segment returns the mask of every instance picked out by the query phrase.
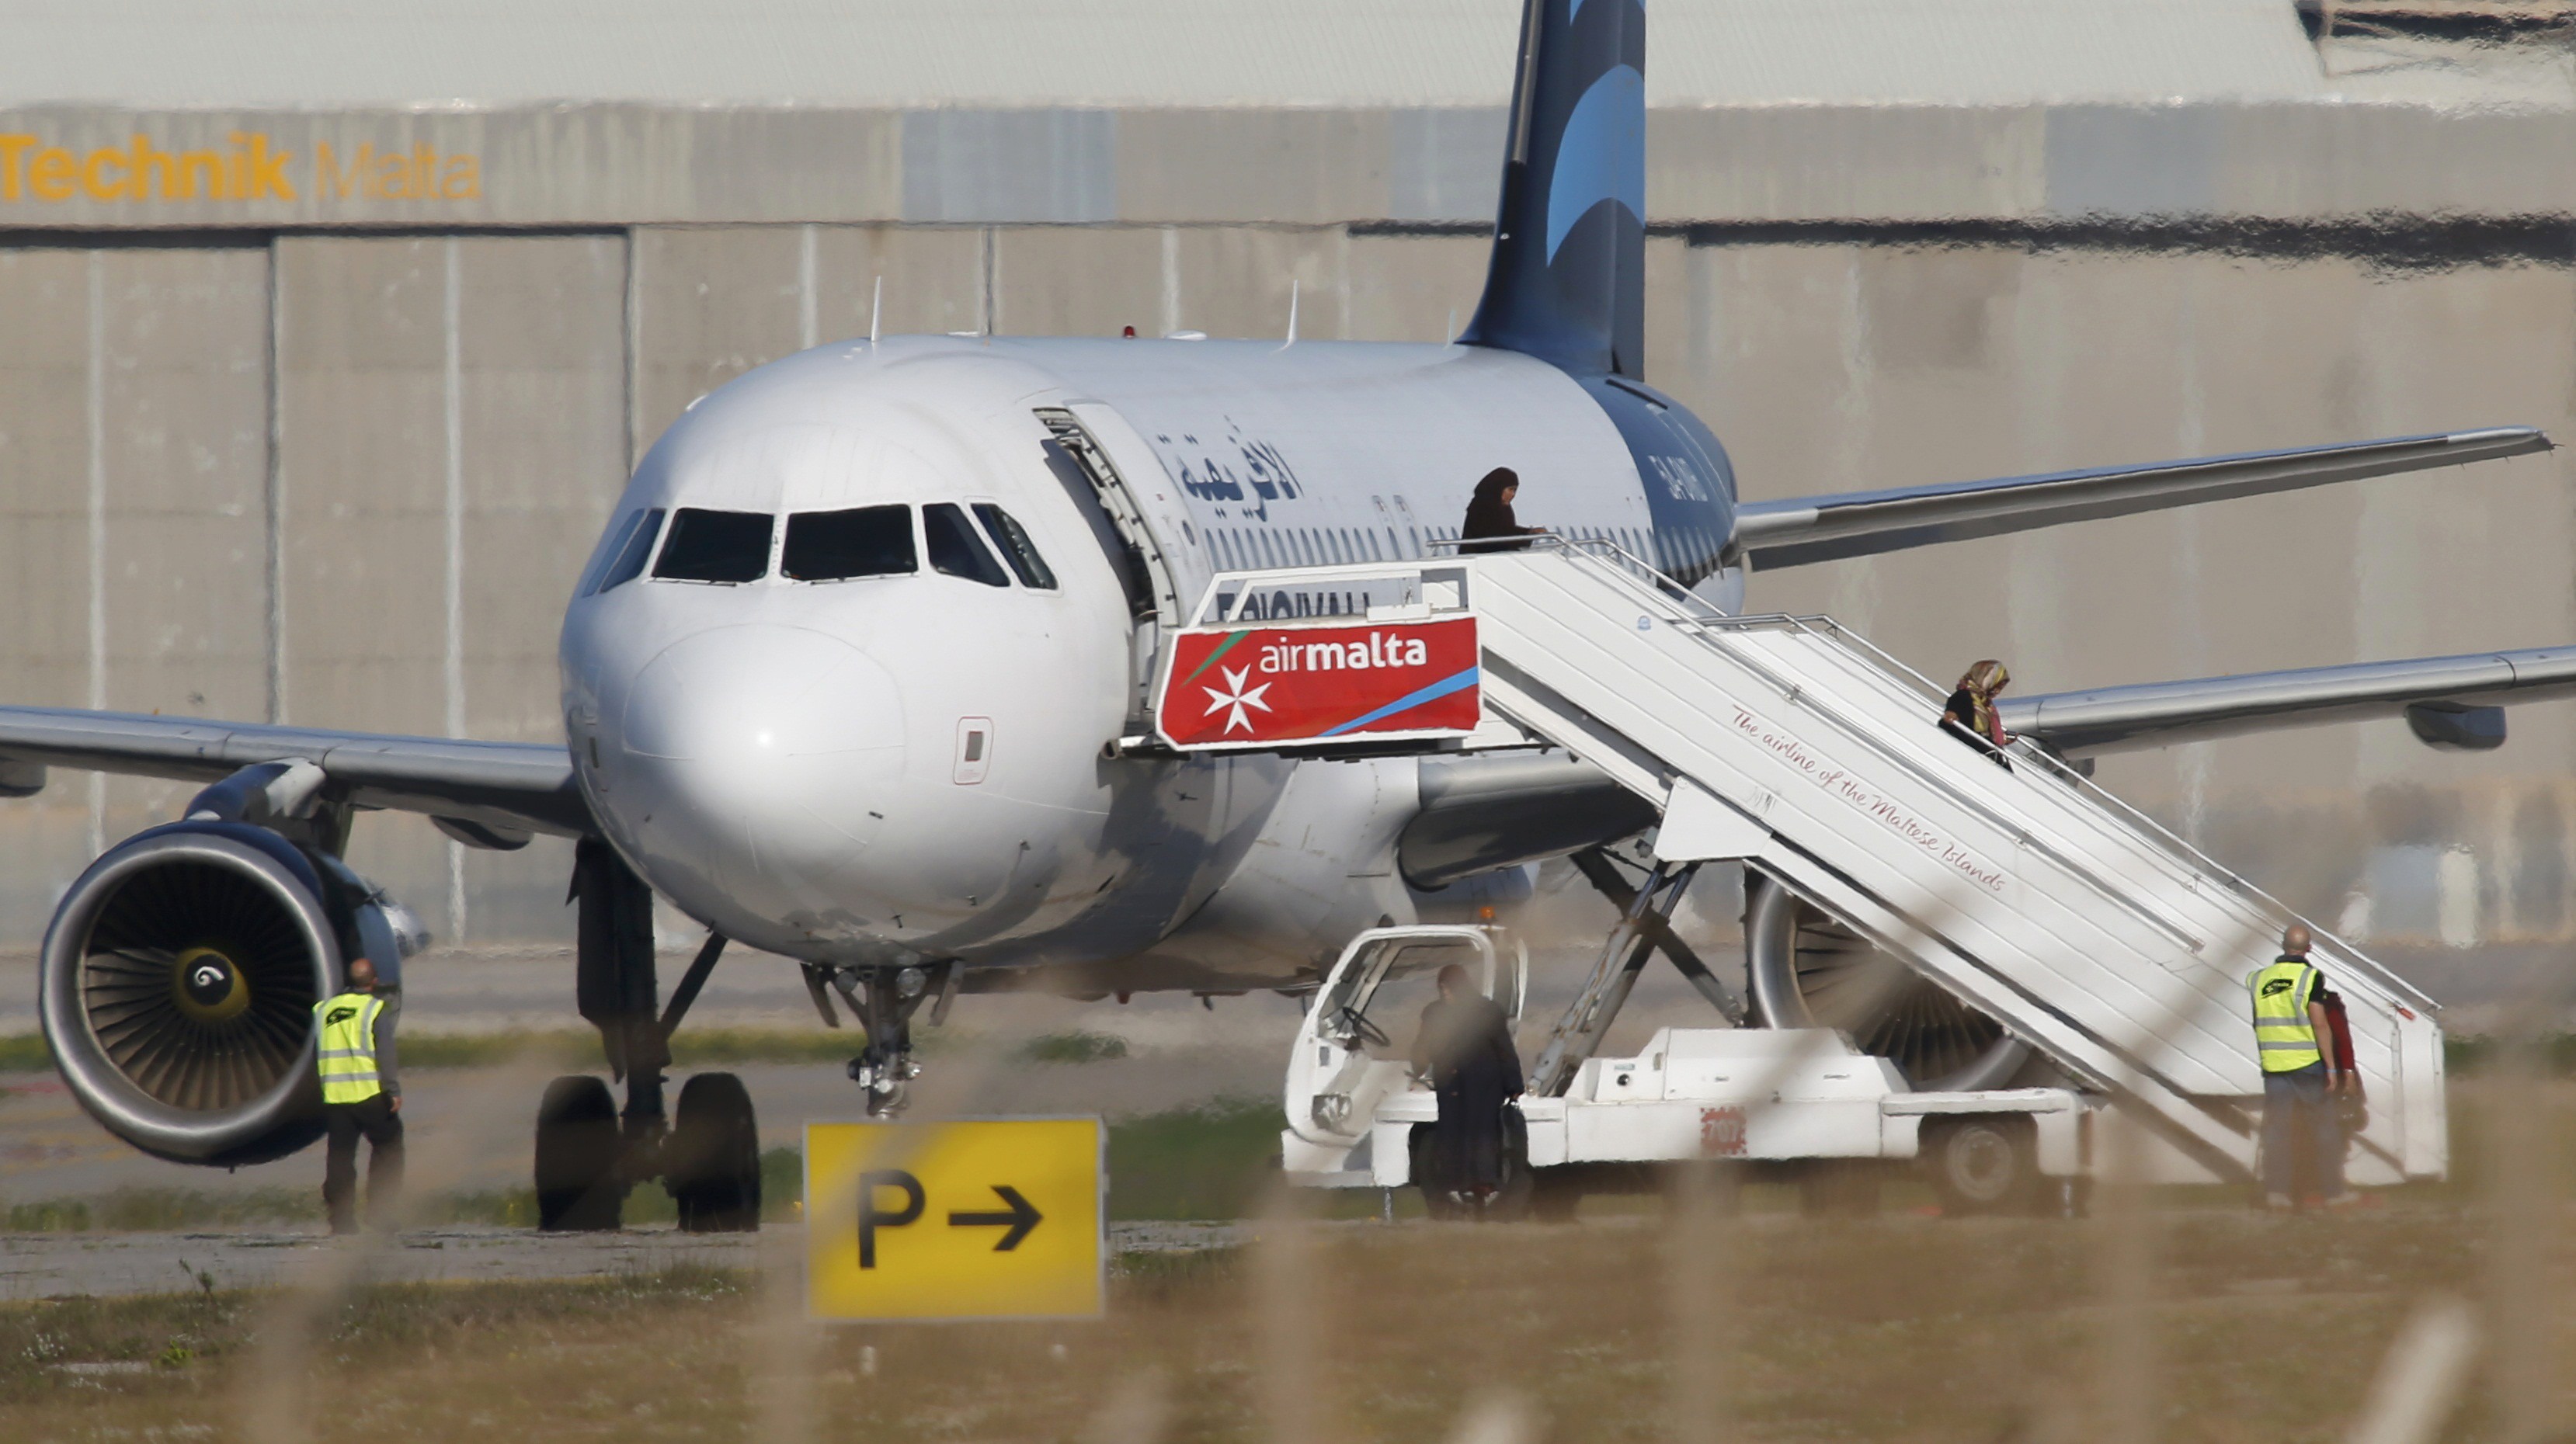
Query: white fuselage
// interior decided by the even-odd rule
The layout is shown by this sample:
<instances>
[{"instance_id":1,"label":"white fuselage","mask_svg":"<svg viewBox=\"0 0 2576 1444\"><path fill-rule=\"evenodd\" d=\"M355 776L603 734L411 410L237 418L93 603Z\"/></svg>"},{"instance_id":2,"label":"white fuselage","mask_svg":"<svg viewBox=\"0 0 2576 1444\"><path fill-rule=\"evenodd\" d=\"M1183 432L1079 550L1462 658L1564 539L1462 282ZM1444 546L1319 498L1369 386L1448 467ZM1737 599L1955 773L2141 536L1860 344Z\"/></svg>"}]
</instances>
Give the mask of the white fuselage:
<instances>
[{"instance_id":1,"label":"white fuselage","mask_svg":"<svg viewBox=\"0 0 2576 1444\"><path fill-rule=\"evenodd\" d=\"M1074 416L1122 480L1159 548L1165 621L1220 569L1414 557L1455 531L1476 480L1499 465L1519 473L1522 521L1649 551L1655 523L1632 450L1596 399L1557 368L1515 353L1455 345L910 338L827 346L760 368L702 399L659 440L629 485L564 626L561 651L567 724L583 790L616 846L662 896L738 941L806 959L868 965L956 957L977 968L1134 962L1136 987L1288 981L1383 915L1410 922L1413 904L1390 863L1395 833L1414 809L1412 761L1300 765L1264 755L1173 762L1104 756L1136 711L1140 603L1098 508L1040 413ZM642 576L598 587L638 514L695 508L778 518L879 506L909 507L916 569L835 580L793 580L782 572L783 523L757 579L715 583ZM985 562L983 580L938 570L930 527L982 516L976 543L1007 561L994 507L1023 527L1055 585Z\"/></svg>"}]
</instances>

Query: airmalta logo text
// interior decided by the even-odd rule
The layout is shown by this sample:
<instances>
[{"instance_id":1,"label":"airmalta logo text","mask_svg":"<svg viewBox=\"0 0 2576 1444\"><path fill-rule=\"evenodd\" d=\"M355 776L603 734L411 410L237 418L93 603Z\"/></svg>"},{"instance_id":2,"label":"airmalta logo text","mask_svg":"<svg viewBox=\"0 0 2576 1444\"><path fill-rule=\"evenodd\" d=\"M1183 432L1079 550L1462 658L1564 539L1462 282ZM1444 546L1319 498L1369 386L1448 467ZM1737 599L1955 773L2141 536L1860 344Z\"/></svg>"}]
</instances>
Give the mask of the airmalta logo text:
<instances>
[{"instance_id":1,"label":"airmalta logo text","mask_svg":"<svg viewBox=\"0 0 2576 1444\"><path fill-rule=\"evenodd\" d=\"M0 133L0 202L122 202L299 200L299 171L313 198L383 201L480 199L480 160L474 153L445 153L423 143L407 151L378 152L369 142L342 156L327 142L318 144L309 169L298 168L294 151L278 148L265 133L232 132L227 147L169 152L144 135L134 135L128 145L80 151L43 144L41 136Z\"/></svg>"}]
</instances>

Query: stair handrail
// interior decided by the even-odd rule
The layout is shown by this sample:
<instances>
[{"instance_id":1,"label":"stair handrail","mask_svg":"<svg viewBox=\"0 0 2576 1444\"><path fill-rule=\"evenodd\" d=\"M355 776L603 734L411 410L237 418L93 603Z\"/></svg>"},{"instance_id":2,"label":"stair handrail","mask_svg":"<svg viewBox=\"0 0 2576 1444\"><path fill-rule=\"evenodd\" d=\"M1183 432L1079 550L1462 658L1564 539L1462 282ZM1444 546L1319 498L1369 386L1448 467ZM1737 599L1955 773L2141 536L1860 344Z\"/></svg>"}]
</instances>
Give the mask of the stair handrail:
<instances>
[{"instance_id":1,"label":"stair handrail","mask_svg":"<svg viewBox=\"0 0 2576 1444\"><path fill-rule=\"evenodd\" d=\"M1760 657L1730 653L1732 661L1755 672L1780 696L1947 798L1952 805L1980 817L2019 846L2044 855L2067 874L2081 880L2098 895L2196 954L2204 942L2183 924L2144 903L2114 881L2099 874L2087 861L2017 822L1982 797L1970 792L1869 732L1807 702L1805 690ZM1713 633L1763 630L1778 622L1811 632L1798 618L1752 618L1718 617L1708 622L1675 627L1714 647Z\"/></svg>"},{"instance_id":2,"label":"stair handrail","mask_svg":"<svg viewBox=\"0 0 2576 1444\"><path fill-rule=\"evenodd\" d=\"M2229 887L2284 927L2293 922L2307 926L2321 949L2394 996L2429 1012L2440 1011L2438 1002L2339 935L2312 920L2209 855L2130 802L2119 797L2034 740L2016 736L2007 750L2129 823L2179 860ZM1533 542L1594 566L1647 598L1673 606L1675 597L1688 597L1691 605L1674 607L1681 615L1669 618L1698 630L1742 631L1786 629L1826 636L1888 672L1912 681L1928 699L1944 699L1947 695L1925 675L1826 614L1706 614L1709 604L1643 559L1604 539L1535 537Z\"/></svg>"},{"instance_id":3,"label":"stair handrail","mask_svg":"<svg viewBox=\"0 0 2576 1444\"><path fill-rule=\"evenodd\" d=\"M1829 638L1886 672L1911 682L1927 700L1938 701L1947 695L1932 679L1827 614L1726 613L1648 560L1606 538L1545 533L1529 537L1527 549L1556 552L1609 577L1668 614L1666 619L1691 633L1793 630ZM2007 744L2009 753L2131 824L2178 861L2224 885L2284 926L2294 921L2309 926L2322 954L2368 979L2394 999L2436 1013L2441 1004L2342 937L2310 919L2214 858L2132 803L2114 794L2032 739L2017 737ZM1211 576L1191 617L1194 625L1233 618L1212 618L1210 608L1224 586L1273 579L1302 586L1421 575L1431 570L1464 569L1471 581L1459 600L1473 611L1472 570L1478 551L1452 538L1428 543L1439 555L1319 566L1259 567L1218 571ZM2028 831L1998 817L1995 821L2020 837Z\"/></svg>"}]
</instances>

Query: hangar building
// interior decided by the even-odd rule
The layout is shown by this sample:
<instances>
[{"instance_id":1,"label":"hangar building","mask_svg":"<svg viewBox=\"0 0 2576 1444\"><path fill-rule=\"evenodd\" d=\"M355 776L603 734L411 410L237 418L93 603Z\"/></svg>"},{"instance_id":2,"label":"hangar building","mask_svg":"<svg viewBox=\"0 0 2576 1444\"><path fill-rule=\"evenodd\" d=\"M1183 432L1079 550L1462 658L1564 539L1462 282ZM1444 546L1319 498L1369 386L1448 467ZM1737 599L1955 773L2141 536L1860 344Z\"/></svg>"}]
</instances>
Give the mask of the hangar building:
<instances>
[{"instance_id":1,"label":"hangar building","mask_svg":"<svg viewBox=\"0 0 2576 1444\"><path fill-rule=\"evenodd\" d=\"M764 360L867 330L881 281L885 330L1274 335L1298 293L1306 337L1438 339L1473 305L1490 224L1519 0L1046 0L420 1L416 5L0 0L0 589L0 699L501 739L560 736L552 650L560 605L630 465L689 401ZM2505 44L2466 70L2385 40L2311 36L2287 0L1657 0L1650 66L1651 378L1698 408L1732 450L1748 496L1769 497L2520 421L2576 436L2576 97L2563 50ZM1929 673L2003 655L2029 690L2576 640L2570 464L2543 458L1757 576L1756 607L1831 611ZM2499 753L2433 756L2394 722L2209 745L2105 763L2105 778L2299 904L2383 940L2561 939L2576 927L2568 857L2576 708L2534 706ZM352 860L469 945L562 940L566 848L474 854L407 818L362 823ZM63 776L39 798L0 804L0 948L33 947L59 889L105 844L173 813L176 785Z\"/></svg>"}]
</instances>

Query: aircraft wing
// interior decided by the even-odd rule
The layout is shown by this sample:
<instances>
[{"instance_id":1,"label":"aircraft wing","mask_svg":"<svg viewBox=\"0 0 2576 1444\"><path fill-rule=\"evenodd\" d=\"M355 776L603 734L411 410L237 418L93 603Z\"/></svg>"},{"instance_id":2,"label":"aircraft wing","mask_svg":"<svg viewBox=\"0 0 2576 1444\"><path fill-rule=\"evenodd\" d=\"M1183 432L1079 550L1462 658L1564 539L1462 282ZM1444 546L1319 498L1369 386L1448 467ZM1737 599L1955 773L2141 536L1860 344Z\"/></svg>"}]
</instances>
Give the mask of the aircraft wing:
<instances>
[{"instance_id":1,"label":"aircraft wing","mask_svg":"<svg viewBox=\"0 0 2576 1444\"><path fill-rule=\"evenodd\" d=\"M2419 739L2435 747L2485 750L2506 740L2501 704L2576 696L2576 646L2309 668L2058 693L2001 701L2005 728L2074 758L2295 727L2403 716ZM1556 856L1627 836L1654 825L1656 812L1588 763L1551 751L1538 754L1428 759L1422 764L1420 809L1398 838L1399 869L1416 887L1436 887L1495 868Z\"/></svg>"},{"instance_id":2,"label":"aircraft wing","mask_svg":"<svg viewBox=\"0 0 2576 1444\"><path fill-rule=\"evenodd\" d=\"M2297 449L1754 503L1739 506L1731 548L1760 571L2095 519L2551 450L2552 442L2535 427L2506 427Z\"/></svg>"},{"instance_id":3,"label":"aircraft wing","mask_svg":"<svg viewBox=\"0 0 2576 1444\"><path fill-rule=\"evenodd\" d=\"M0 792L29 796L43 785L42 767L54 766L212 783L251 763L301 759L322 767L338 794L361 806L414 812L511 831L577 836L595 830L590 811L576 788L570 756L562 743L506 743L348 732L85 710L0 707L0 763Z\"/></svg>"},{"instance_id":4,"label":"aircraft wing","mask_svg":"<svg viewBox=\"0 0 2576 1444\"><path fill-rule=\"evenodd\" d=\"M2000 700L1998 708L2007 731L2035 738L2069 757L2137 750L2248 733L2362 719L2405 716L2418 738L2434 746L2481 750L2502 744L2506 732L2498 704L2576 696L2576 646L2297 669L2114 687Z\"/></svg>"}]
</instances>

